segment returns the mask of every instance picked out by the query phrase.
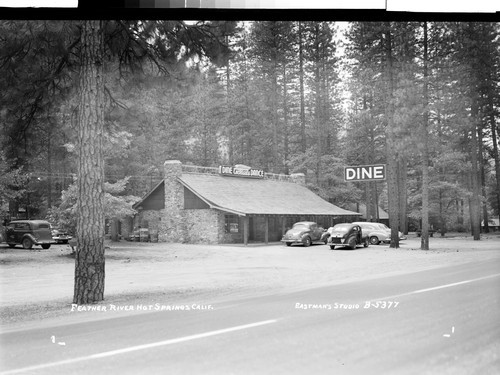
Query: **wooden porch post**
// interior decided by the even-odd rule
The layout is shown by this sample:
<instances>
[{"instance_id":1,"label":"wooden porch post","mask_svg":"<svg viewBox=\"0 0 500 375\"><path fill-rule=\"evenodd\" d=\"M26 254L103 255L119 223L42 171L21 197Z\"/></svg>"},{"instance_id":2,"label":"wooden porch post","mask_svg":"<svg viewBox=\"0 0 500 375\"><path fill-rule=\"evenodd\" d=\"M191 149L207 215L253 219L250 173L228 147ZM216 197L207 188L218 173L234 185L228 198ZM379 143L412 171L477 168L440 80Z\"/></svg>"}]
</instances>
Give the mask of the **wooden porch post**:
<instances>
[{"instance_id":1,"label":"wooden porch post","mask_svg":"<svg viewBox=\"0 0 500 375\"><path fill-rule=\"evenodd\" d=\"M244 244L245 246L248 245L249 229L249 218L248 216L244 216L243 218L244 224L244 231L243 235L244 239Z\"/></svg>"},{"instance_id":2,"label":"wooden porch post","mask_svg":"<svg viewBox=\"0 0 500 375\"><path fill-rule=\"evenodd\" d=\"M266 214L265 219L265 244L268 244L269 232L269 218Z\"/></svg>"}]
</instances>

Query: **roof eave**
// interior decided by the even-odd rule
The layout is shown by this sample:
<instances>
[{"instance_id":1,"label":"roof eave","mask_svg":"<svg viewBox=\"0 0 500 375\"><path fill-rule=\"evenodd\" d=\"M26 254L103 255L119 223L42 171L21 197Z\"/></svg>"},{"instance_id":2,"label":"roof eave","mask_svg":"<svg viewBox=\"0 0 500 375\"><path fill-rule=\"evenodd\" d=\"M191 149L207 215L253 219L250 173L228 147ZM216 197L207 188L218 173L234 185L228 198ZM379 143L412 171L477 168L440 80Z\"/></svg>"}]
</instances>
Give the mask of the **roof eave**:
<instances>
[{"instance_id":1,"label":"roof eave","mask_svg":"<svg viewBox=\"0 0 500 375\"><path fill-rule=\"evenodd\" d=\"M194 189L182 180L182 179L178 178L177 180L185 187L188 189L200 199L210 207L210 208L235 214L241 216L246 216L246 213L231 209L219 206L214 204L210 201L205 198Z\"/></svg>"},{"instance_id":2,"label":"roof eave","mask_svg":"<svg viewBox=\"0 0 500 375\"><path fill-rule=\"evenodd\" d=\"M132 207L133 209L137 209L149 196L155 192L158 187L163 183L164 183L164 180L162 180L152 189L139 201L133 204Z\"/></svg>"}]
</instances>

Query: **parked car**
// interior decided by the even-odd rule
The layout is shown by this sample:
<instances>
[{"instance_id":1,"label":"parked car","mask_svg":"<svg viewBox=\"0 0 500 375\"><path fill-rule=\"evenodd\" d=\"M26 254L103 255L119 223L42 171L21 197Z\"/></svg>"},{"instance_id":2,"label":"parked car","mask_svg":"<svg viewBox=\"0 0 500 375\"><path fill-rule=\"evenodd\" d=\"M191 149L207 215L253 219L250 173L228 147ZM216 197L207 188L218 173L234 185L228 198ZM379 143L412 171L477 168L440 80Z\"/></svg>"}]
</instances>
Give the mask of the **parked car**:
<instances>
[{"instance_id":1,"label":"parked car","mask_svg":"<svg viewBox=\"0 0 500 375\"><path fill-rule=\"evenodd\" d=\"M370 244L375 245L382 243L390 243L391 234L389 230L384 229L376 223L368 222L354 222L353 224L359 225L362 229L365 234L369 237Z\"/></svg>"},{"instance_id":2,"label":"parked car","mask_svg":"<svg viewBox=\"0 0 500 375\"><path fill-rule=\"evenodd\" d=\"M360 225L364 233L369 236L369 240L371 245L377 245L381 243L390 243L391 239L391 229L382 223L372 222L354 222L353 224ZM402 232L398 232L399 234L399 239L402 240L406 239Z\"/></svg>"},{"instance_id":3,"label":"parked car","mask_svg":"<svg viewBox=\"0 0 500 375\"><path fill-rule=\"evenodd\" d=\"M307 221L302 221L294 224L291 229L288 230L280 241L286 244L286 246L290 246L297 243L302 244L307 247L311 245L314 242L321 242L325 244L327 239L327 234L324 229L316 223Z\"/></svg>"},{"instance_id":4,"label":"parked car","mask_svg":"<svg viewBox=\"0 0 500 375\"><path fill-rule=\"evenodd\" d=\"M369 247L369 239L368 235L364 234L360 225L349 223L340 223L328 229L328 232L330 232L330 236L328 242L331 250L335 249L335 246L347 246L354 250L358 245L362 245L365 247Z\"/></svg>"},{"instance_id":5,"label":"parked car","mask_svg":"<svg viewBox=\"0 0 500 375\"><path fill-rule=\"evenodd\" d=\"M387 230L390 234L391 231L391 228L390 228L386 225L382 223L373 223L376 224L383 229ZM402 232L398 231L399 240L406 240L407 238Z\"/></svg>"},{"instance_id":6,"label":"parked car","mask_svg":"<svg viewBox=\"0 0 500 375\"><path fill-rule=\"evenodd\" d=\"M44 249L49 249L52 243L53 244L57 242L52 238L50 226L49 222L42 220L16 220L9 223L6 230L6 241L10 247L14 247L17 245L22 245L24 249L31 249L35 245L40 245Z\"/></svg>"},{"instance_id":7,"label":"parked car","mask_svg":"<svg viewBox=\"0 0 500 375\"><path fill-rule=\"evenodd\" d=\"M72 238L73 237L68 234L68 232L62 229L58 228L53 228L51 231L52 238L59 244L67 244Z\"/></svg>"}]
</instances>

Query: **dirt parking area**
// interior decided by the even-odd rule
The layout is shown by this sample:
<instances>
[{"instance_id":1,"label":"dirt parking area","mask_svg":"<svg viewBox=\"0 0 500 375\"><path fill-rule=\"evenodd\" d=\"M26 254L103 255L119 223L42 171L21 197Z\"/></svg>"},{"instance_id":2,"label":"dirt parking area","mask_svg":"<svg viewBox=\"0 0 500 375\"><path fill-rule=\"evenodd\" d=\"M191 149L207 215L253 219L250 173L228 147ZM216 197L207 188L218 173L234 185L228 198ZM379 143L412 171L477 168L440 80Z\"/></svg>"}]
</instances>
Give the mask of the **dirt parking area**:
<instances>
[{"instance_id":1,"label":"dirt parking area","mask_svg":"<svg viewBox=\"0 0 500 375\"><path fill-rule=\"evenodd\" d=\"M400 249L393 249L386 245L370 246L366 248L330 250L328 246L322 245L286 247L278 243L266 245L205 245L125 242L107 243L105 303L181 303L188 300L203 303L211 303L228 299L303 289L311 287L423 270L479 260L499 259L500 255L500 234L482 235L482 241L473 241L470 236L459 235L431 238L429 251L420 251L420 239L413 236L402 242ZM0 316L3 326L14 323L57 316L66 313L71 305L73 292L74 262L69 245L56 245L47 250L36 248L30 251L19 248L11 249L0 243Z\"/></svg>"}]
</instances>

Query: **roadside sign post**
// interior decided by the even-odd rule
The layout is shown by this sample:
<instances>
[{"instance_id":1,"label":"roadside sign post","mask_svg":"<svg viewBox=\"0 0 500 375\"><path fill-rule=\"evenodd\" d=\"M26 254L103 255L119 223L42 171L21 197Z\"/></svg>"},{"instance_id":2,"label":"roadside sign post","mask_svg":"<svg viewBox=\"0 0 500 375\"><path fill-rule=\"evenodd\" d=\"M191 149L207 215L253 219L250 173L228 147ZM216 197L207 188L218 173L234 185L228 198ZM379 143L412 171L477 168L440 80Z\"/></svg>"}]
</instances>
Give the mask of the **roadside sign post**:
<instances>
[{"instance_id":1,"label":"roadside sign post","mask_svg":"<svg viewBox=\"0 0 500 375\"><path fill-rule=\"evenodd\" d=\"M386 164L377 164L375 165L349 166L344 168L344 178L346 182L371 182L382 181L386 180ZM379 220L378 199L375 184L375 214L378 222ZM368 220L368 205L366 215Z\"/></svg>"}]
</instances>

